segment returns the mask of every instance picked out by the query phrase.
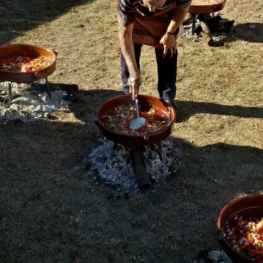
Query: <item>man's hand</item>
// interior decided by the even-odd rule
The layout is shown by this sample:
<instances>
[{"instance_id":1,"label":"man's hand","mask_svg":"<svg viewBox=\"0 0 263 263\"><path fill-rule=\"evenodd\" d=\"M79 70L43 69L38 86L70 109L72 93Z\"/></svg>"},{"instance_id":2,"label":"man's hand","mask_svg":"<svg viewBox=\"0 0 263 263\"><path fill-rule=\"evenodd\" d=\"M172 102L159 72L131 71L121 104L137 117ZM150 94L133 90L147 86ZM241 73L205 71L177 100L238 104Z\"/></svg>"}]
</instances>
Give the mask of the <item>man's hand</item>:
<instances>
[{"instance_id":1,"label":"man's hand","mask_svg":"<svg viewBox=\"0 0 263 263\"><path fill-rule=\"evenodd\" d=\"M142 83L142 80L141 75L137 75L133 76L131 75L128 80L129 90L132 95L132 96L133 101L137 96L139 92L139 89Z\"/></svg>"},{"instance_id":2,"label":"man's hand","mask_svg":"<svg viewBox=\"0 0 263 263\"><path fill-rule=\"evenodd\" d=\"M163 47L163 57L166 57L167 53L171 57L176 53L177 48L177 44L176 37L175 35L166 33L161 39L158 46L156 47Z\"/></svg>"}]
</instances>

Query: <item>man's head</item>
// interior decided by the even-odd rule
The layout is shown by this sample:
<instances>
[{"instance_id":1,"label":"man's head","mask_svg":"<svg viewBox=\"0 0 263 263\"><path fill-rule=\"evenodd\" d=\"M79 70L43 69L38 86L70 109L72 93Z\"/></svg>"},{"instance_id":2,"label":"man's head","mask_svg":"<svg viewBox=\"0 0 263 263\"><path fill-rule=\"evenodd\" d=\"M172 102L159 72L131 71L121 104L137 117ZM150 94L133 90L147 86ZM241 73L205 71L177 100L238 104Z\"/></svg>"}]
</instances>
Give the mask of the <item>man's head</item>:
<instances>
[{"instance_id":1,"label":"man's head","mask_svg":"<svg viewBox=\"0 0 263 263\"><path fill-rule=\"evenodd\" d=\"M144 0L142 1L144 6L147 6L150 12L155 12L156 9L163 7L164 3L165 5L166 0Z\"/></svg>"}]
</instances>

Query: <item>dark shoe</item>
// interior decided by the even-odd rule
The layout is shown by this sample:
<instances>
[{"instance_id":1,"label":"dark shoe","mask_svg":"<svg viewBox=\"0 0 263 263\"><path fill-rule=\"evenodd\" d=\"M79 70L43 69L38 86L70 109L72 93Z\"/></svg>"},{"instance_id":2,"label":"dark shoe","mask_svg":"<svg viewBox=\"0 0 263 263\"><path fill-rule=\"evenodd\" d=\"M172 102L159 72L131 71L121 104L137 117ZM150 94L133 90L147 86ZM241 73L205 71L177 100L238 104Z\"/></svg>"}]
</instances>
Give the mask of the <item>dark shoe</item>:
<instances>
[{"instance_id":1,"label":"dark shoe","mask_svg":"<svg viewBox=\"0 0 263 263\"><path fill-rule=\"evenodd\" d=\"M164 101L173 107L175 111L176 115L176 119L178 119L179 115L179 108L176 102L174 101L176 100L170 99L165 99Z\"/></svg>"}]
</instances>

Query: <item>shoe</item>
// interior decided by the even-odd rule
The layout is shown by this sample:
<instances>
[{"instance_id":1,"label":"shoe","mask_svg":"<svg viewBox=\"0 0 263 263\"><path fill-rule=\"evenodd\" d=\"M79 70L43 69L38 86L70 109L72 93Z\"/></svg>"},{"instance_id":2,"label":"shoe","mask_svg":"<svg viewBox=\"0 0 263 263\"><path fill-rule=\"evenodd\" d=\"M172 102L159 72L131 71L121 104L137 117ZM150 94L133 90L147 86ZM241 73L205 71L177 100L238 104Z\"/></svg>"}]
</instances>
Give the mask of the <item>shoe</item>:
<instances>
[{"instance_id":1,"label":"shoe","mask_svg":"<svg viewBox=\"0 0 263 263\"><path fill-rule=\"evenodd\" d=\"M174 108L176 115L176 119L178 119L179 115L179 108L176 102L174 101L176 100L170 99L165 99L164 101L169 104Z\"/></svg>"}]
</instances>

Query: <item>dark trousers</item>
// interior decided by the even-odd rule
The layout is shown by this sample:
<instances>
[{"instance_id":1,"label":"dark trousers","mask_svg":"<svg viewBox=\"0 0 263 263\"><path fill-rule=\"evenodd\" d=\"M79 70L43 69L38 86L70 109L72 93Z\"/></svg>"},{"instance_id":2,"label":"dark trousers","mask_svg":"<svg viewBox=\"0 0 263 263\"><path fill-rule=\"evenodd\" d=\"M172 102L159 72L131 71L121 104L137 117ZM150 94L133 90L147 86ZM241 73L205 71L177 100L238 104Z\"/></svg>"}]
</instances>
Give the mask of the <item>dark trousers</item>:
<instances>
[{"instance_id":1,"label":"dark trousers","mask_svg":"<svg viewBox=\"0 0 263 263\"><path fill-rule=\"evenodd\" d=\"M176 93L176 87L177 67L177 63L178 51L171 57L168 53L164 59L162 56L164 50L155 48L155 52L157 65L158 79L158 83L157 87L160 98L165 99L175 99ZM122 86L124 94L129 94L129 88L127 83L129 76L129 72L124 58L121 52L120 58L121 60L121 68ZM142 44L134 44L135 53L136 61L140 71L140 59Z\"/></svg>"}]
</instances>

